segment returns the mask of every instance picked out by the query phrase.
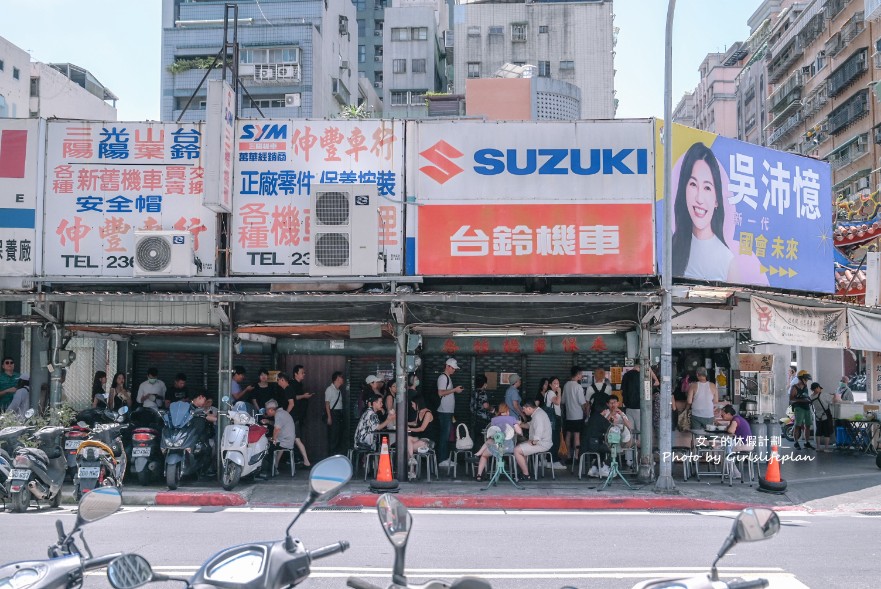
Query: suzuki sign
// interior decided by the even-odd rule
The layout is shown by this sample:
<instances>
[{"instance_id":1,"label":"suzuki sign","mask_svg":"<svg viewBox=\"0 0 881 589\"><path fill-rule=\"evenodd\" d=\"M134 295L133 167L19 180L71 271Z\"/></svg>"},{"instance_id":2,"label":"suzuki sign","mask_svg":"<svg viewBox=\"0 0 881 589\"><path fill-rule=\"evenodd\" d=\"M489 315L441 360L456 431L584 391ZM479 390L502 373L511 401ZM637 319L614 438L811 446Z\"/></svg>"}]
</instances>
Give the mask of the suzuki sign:
<instances>
[{"instance_id":1,"label":"suzuki sign","mask_svg":"<svg viewBox=\"0 0 881 589\"><path fill-rule=\"evenodd\" d=\"M647 120L627 121L539 122L420 121L408 126L408 145L412 146L411 161L415 163L414 185L410 192L416 201L533 200L539 195L546 200L563 200L644 203L652 202L654 179L651 121Z\"/></svg>"}]
</instances>

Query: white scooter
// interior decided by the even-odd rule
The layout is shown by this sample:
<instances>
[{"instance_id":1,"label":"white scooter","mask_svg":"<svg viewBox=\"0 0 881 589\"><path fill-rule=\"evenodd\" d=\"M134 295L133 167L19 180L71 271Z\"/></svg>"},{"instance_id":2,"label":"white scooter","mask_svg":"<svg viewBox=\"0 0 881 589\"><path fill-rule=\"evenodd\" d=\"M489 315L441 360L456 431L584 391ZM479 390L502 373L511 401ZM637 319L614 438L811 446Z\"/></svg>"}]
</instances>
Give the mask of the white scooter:
<instances>
[{"instance_id":1,"label":"white scooter","mask_svg":"<svg viewBox=\"0 0 881 589\"><path fill-rule=\"evenodd\" d=\"M246 403L239 401L227 413L230 423L224 430L221 446L222 460L222 473L221 480L223 488L228 491L232 490L239 482L241 477L259 473L269 447L269 442L266 436L267 428L256 424L255 419L249 412ZM228 403L229 397L224 397L223 402Z\"/></svg>"}]
</instances>

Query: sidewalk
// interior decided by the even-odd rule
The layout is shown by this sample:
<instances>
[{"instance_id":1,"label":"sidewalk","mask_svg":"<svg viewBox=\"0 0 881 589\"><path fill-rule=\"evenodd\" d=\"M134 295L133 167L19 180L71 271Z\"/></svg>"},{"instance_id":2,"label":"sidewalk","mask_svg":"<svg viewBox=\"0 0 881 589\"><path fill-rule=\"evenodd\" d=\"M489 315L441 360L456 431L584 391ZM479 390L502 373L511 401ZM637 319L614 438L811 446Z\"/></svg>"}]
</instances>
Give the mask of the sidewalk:
<instances>
[{"instance_id":1,"label":"sidewalk","mask_svg":"<svg viewBox=\"0 0 881 589\"><path fill-rule=\"evenodd\" d=\"M736 480L731 488L716 476L683 482L680 465L674 465L675 493L655 494L652 484L644 486L637 484L633 475L626 475L635 489L629 489L617 478L604 491L598 491L604 480L586 477L580 481L567 471L556 470L557 480L551 480L549 469L546 478L536 482L522 483L524 490L515 489L507 480L486 491L479 490L486 485L464 477L464 470L460 464L458 480L451 480L444 469L440 469L441 479L430 482L401 483L399 496L409 507L465 509L492 509L619 510L623 509L686 510L736 510L752 505L770 506L779 509L801 509L813 511L844 511L881 512L881 469L876 467L874 456L864 454L797 452L789 448L781 448L781 455L807 456L815 459L799 462L784 461L781 472L789 487L783 495L765 494ZM307 493L308 470L298 470L294 479L284 467L281 474L267 481L255 483L244 481L232 492L226 492L214 481L185 482L176 492L170 492L158 484L148 487L126 484L122 492L125 505L153 505L287 507L299 505ZM362 475L352 480L328 505L339 507L373 507L379 495L370 491ZM65 502L73 503L72 492L65 492Z\"/></svg>"}]
</instances>

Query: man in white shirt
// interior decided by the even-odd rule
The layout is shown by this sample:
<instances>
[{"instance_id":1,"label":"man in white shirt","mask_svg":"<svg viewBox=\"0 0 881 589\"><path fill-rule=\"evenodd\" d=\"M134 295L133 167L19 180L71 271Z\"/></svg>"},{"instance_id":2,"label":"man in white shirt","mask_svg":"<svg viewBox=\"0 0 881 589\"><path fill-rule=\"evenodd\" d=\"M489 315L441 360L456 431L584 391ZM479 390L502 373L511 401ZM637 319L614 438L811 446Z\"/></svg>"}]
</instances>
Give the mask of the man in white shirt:
<instances>
[{"instance_id":1,"label":"man in white shirt","mask_svg":"<svg viewBox=\"0 0 881 589\"><path fill-rule=\"evenodd\" d=\"M332 381L325 391L325 402L330 415L329 426L329 452L332 455L338 452L341 438L343 421L343 406L341 390L344 382L343 372L337 371L332 374Z\"/></svg>"},{"instance_id":2,"label":"man in white shirt","mask_svg":"<svg viewBox=\"0 0 881 589\"><path fill-rule=\"evenodd\" d=\"M449 438L452 427L452 418L455 411L455 394L464 391L462 386L454 387L451 378L459 368L457 361L453 358L449 358L445 364L444 372L439 375L437 382L437 387L440 403L437 412L439 427L438 452L437 456L442 457L443 461L439 463L438 467L450 467L451 463L447 451Z\"/></svg>"},{"instance_id":3,"label":"man in white shirt","mask_svg":"<svg viewBox=\"0 0 881 589\"><path fill-rule=\"evenodd\" d=\"M544 410L538 410L533 401L524 401L522 405L523 414L531 419L528 425L529 431L529 439L515 447L514 454L518 466L523 474L521 480L529 481L534 480L534 475L528 475L528 466L526 457L536 454L549 451L552 445L552 430L549 417Z\"/></svg>"},{"instance_id":4,"label":"man in white shirt","mask_svg":"<svg viewBox=\"0 0 881 589\"><path fill-rule=\"evenodd\" d=\"M577 449L580 445L581 431L583 427L588 405L581 382L582 378L582 369L577 366L572 366L570 379L563 387L563 403L565 407L565 415L564 428L570 460L578 459Z\"/></svg>"},{"instance_id":5,"label":"man in white shirt","mask_svg":"<svg viewBox=\"0 0 881 589\"><path fill-rule=\"evenodd\" d=\"M163 381L158 379L158 370L154 367L150 367L147 372L147 380L141 383L139 387L136 400L144 407L159 409L160 408L165 408L164 400L166 391L166 386Z\"/></svg>"}]
</instances>

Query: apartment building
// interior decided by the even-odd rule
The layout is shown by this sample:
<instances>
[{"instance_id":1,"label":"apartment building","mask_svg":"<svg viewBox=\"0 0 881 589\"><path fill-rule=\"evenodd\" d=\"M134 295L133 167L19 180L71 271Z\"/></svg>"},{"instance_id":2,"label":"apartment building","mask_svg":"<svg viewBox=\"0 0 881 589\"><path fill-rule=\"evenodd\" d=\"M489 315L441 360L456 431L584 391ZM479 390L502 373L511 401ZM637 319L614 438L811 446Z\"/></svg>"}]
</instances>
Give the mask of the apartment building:
<instances>
[{"instance_id":1,"label":"apartment building","mask_svg":"<svg viewBox=\"0 0 881 589\"><path fill-rule=\"evenodd\" d=\"M338 115L342 106L356 105L359 95L357 69L358 36L355 5L348 0L239 0L229 3L238 5L239 77L247 92L241 94L239 115L245 117L299 117L328 117ZM227 11L225 2L193 0L162 0L161 116L163 120L176 120L195 92L195 97L182 120L204 120L207 86L196 91L209 66L224 45L223 24ZM208 79L221 79L221 70L213 69Z\"/></svg>"},{"instance_id":2,"label":"apartment building","mask_svg":"<svg viewBox=\"0 0 881 589\"><path fill-rule=\"evenodd\" d=\"M767 106L765 57L772 30L781 10L781 0L765 0L748 20L750 35L744 43L748 56L745 63L735 79L735 91L737 106L737 136L739 140L766 146L766 128L768 117Z\"/></svg>"},{"instance_id":3,"label":"apartment building","mask_svg":"<svg viewBox=\"0 0 881 589\"><path fill-rule=\"evenodd\" d=\"M686 93L673 111L673 121L684 125L729 137L737 137L737 114L736 77L741 72L744 60L748 55L748 46L738 41L724 53L708 53L699 67L700 79L695 91Z\"/></svg>"},{"instance_id":4,"label":"apartment building","mask_svg":"<svg viewBox=\"0 0 881 589\"><path fill-rule=\"evenodd\" d=\"M25 118L29 116L29 97L30 57L27 52L0 36L0 117Z\"/></svg>"},{"instance_id":5,"label":"apartment building","mask_svg":"<svg viewBox=\"0 0 881 589\"><path fill-rule=\"evenodd\" d=\"M589 1L571 2L519 2L459 3L454 10L454 93L464 94L467 79L492 77L507 63L536 66L537 77L558 79L577 86L581 93L580 119L614 118L616 109L614 90L614 64L615 30L613 24L612 1Z\"/></svg>"},{"instance_id":6,"label":"apartment building","mask_svg":"<svg viewBox=\"0 0 881 589\"><path fill-rule=\"evenodd\" d=\"M697 128L696 118L695 95L694 91L686 91L683 96L673 109L672 114L672 119L674 123L678 123L693 128Z\"/></svg>"}]
</instances>

